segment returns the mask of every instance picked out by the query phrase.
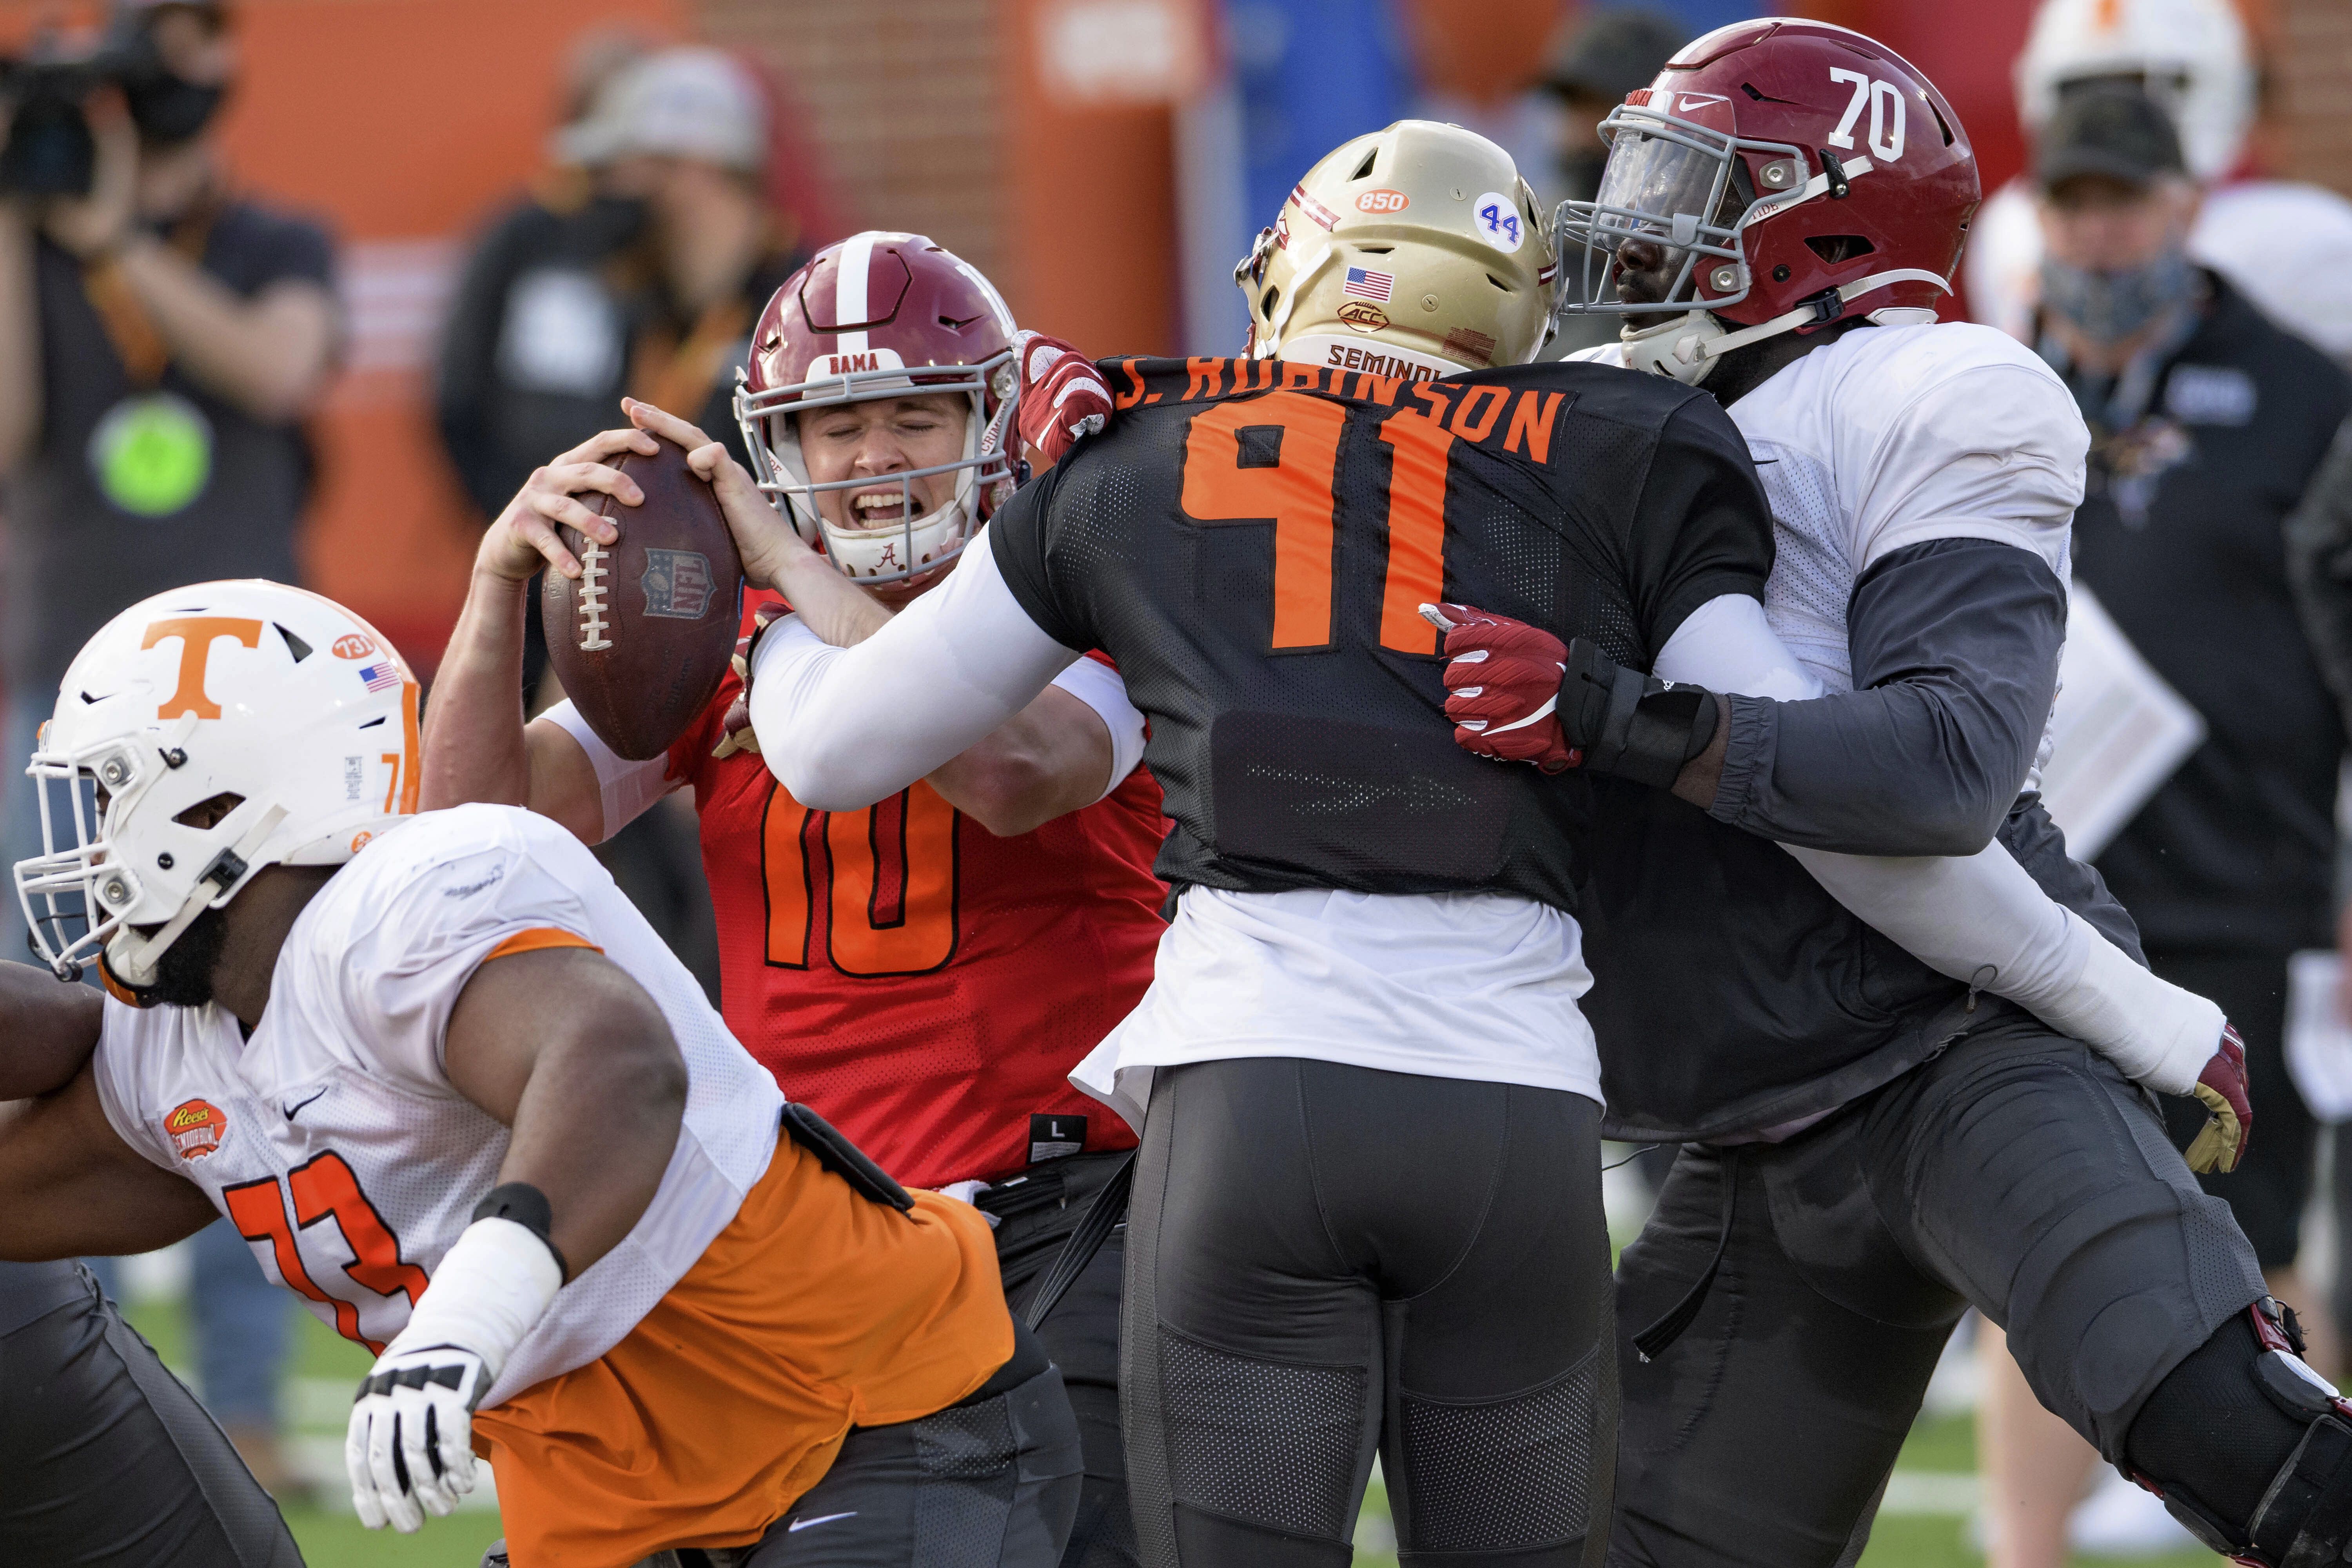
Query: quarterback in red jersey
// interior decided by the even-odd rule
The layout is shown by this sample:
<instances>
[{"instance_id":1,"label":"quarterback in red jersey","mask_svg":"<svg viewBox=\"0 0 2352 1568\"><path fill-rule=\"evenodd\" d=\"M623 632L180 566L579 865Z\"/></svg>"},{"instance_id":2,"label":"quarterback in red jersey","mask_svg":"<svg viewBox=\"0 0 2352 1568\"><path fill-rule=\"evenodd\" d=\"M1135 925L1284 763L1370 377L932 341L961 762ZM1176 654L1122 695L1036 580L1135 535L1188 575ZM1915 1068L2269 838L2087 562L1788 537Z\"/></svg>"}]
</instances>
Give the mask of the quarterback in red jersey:
<instances>
[{"instance_id":1,"label":"quarterback in red jersey","mask_svg":"<svg viewBox=\"0 0 2352 1568\"><path fill-rule=\"evenodd\" d=\"M720 938L722 1010L731 1030L798 1100L813 1105L903 1183L967 1193L992 1219L1008 1299L1022 1310L1097 1191L1122 1168L1134 1135L1064 1077L1132 1006L1150 980L1163 889L1150 869L1162 836L1159 788L1139 766L1143 721L1108 663L1086 659L988 739L907 791L856 813L813 812L792 798L761 757L737 674L664 758L621 760L565 702L525 726L516 702L524 595L539 569L579 570L551 525L562 522L609 544L618 532L589 510L600 491L633 506L642 495L609 459L654 447L646 428L695 448L709 438L656 409L630 405L638 429L608 431L540 470L484 537L465 611L438 674L425 729L424 794L427 807L483 799L530 805L593 844L676 789L691 786ZM943 580L1014 478L1004 447L1021 384L1018 333L1001 299L977 269L918 236L866 232L828 248L781 288L754 329L738 405L760 488L843 574L801 590L793 626L846 645L887 625L894 607ZM1131 1563L1116 1390L1119 1247L1103 1247L1039 1331L1079 1410L1088 1475L1067 1563ZM747 555L751 582L770 581Z\"/></svg>"}]
</instances>

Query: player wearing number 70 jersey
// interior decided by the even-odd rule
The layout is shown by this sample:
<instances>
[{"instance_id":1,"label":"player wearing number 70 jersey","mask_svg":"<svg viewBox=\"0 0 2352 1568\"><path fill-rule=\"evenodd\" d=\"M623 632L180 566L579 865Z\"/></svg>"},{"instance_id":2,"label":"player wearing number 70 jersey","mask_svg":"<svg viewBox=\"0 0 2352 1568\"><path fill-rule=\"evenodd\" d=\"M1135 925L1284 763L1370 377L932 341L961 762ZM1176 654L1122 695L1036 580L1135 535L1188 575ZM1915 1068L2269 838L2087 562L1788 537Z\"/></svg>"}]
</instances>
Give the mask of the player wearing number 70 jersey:
<instances>
[{"instance_id":1,"label":"player wearing number 70 jersey","mask_svg":"<svg viewBox=\"0 0 2352 1568\"><path fill-rule=\"evenodd\" d=\"M1077 1430L1046 1356L1006 1315L986 1222L966 1204L898 1188L841 1136L784 1099L582 844L543 816L488 804L413 816L416 686L396 654L360 619L314 594L257 582L201 584L134 605L100 632L71 666L31 769L44 788L47 853L15 870L40 951L62 974L99 961L115 994L94 1020L69 986L47 1037L79 1020L87 1058L67 1087L0 1114L0 1257L20 1260L161 1247L225 1213L270 1274L378 1359L352 1409L345 1458L362 1521L413 1531L473 1487L476 1452L491 1459L513 1563L625 1564L680 1545L741 1548L744 1563L914 1563L979 1535L1002 1546L981 1561L1051 1568L1066 1536L1078 1489Z\"/></svg>"}]
</instances>

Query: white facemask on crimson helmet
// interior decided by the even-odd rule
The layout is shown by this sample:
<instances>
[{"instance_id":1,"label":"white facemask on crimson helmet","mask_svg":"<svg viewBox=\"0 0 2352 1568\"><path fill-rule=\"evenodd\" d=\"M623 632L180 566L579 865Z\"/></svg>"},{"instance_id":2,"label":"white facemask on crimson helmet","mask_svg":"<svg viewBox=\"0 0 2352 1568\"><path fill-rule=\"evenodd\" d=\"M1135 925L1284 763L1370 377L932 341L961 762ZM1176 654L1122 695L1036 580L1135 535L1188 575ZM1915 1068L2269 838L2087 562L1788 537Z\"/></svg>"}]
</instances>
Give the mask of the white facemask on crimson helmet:
<instances>
[{"instance_id":1,"label":"white facemask on crimson helmet","mask_svg":"<svg viewBox=\"0 0 2352 1568\"><path fill-rule=\"evenodd\" d=\"M321 595L260 579L202 584L158 595L123 611L87 643L69 668L27 768L39 793L45 854L15 866L16 885L39 957L68 979L102 952L109 975L134 987L152 984L160 958L205 909L225 905L259 870L272 865L338 866L415 811L418 789L418 686L401 656L362 619Z\"/></svg>"},{"instance_id":2,"label":"white facemask on crimson helmet","mask_svg":"<svg viewBox=\"0 0 2352 1568\"><path fill-rule=\"evenodd\" d=\"M827 247L779 288L756 323L734 405L757 483L807 542L820 546L844 574L871 586L929 574L952 561L1014 485L1006 437L1017 409L1018 376L1011 344L1015 324L1001 296L978 269L919 235L870 230ZM961 456L949 462L824 482L811 480L799 423L839 405L936 395L961 398L965 407ZM867 497L883 503L842 524L824 517L820 499L830 492L850 511ZM921 481L941 481L947 499L924 512Z\"/></svg>"}]
</instances>

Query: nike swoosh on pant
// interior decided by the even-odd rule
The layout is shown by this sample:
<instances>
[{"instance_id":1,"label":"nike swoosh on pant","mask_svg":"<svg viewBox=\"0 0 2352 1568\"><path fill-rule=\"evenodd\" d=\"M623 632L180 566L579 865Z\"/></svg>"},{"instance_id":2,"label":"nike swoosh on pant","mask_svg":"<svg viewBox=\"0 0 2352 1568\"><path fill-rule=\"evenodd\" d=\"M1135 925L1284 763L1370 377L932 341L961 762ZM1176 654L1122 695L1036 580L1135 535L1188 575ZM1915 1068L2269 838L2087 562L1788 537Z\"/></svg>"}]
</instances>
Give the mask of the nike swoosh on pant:
<instances>
[{"instance_id":1,"label":"nike swoosh on pant","mask_svg":"<svg viewBox=\"0 0 2352 1568\"><path fill-rule=\"evenodd\" d=\"M823 1516L812 1519L795 1521L788 1525L788 1533L793 1533L817 1525L856 1516L856 1510Z\"/></svg>"}]
</instances>

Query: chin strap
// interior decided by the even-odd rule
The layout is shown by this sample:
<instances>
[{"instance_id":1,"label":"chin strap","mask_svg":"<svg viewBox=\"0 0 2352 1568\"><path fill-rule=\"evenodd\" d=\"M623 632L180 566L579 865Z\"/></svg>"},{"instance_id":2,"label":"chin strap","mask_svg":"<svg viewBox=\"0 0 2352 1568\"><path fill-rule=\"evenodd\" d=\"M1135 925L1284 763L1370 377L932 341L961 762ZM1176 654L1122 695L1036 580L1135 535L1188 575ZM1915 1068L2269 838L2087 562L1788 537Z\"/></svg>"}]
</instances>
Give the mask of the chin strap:
<instances>
[{"instance_id":1,"label":"chin strap","mask_svg":"<svg viewBox=\"0 0 2352 1568\"><path fill-rule=\"evenodd\" d=\"M1627 367L1668 375L1690 384L1698 384L1718 358L1736 350L1808 325L1822 325L1843 316L1845 304L1871 291L1902 282L1923 282L1948 294L1952 291L1947 279L1926 269L1900 268L1872 274L1823 293L1790 310L1757 325L1727 332L1710 312L1696 310L1661 325L1622 334Z\"/></svg>"},{"instance_id":2,"label":"chin strap","mask_svg":"<svg viewBox=\"0 0 2352 1568\"><path fill-rule=\"evenodd\" d=\"M177 911L156 932L122 954L119 963L108 954L121 980L133 986L152 985L156 978L156 966L164 952L214 900L236 887L250 870L250 860L289 813L284 805L273 805L262 814L234 847L221 850L198 878Z\"/></svg>"}]
</instances>

